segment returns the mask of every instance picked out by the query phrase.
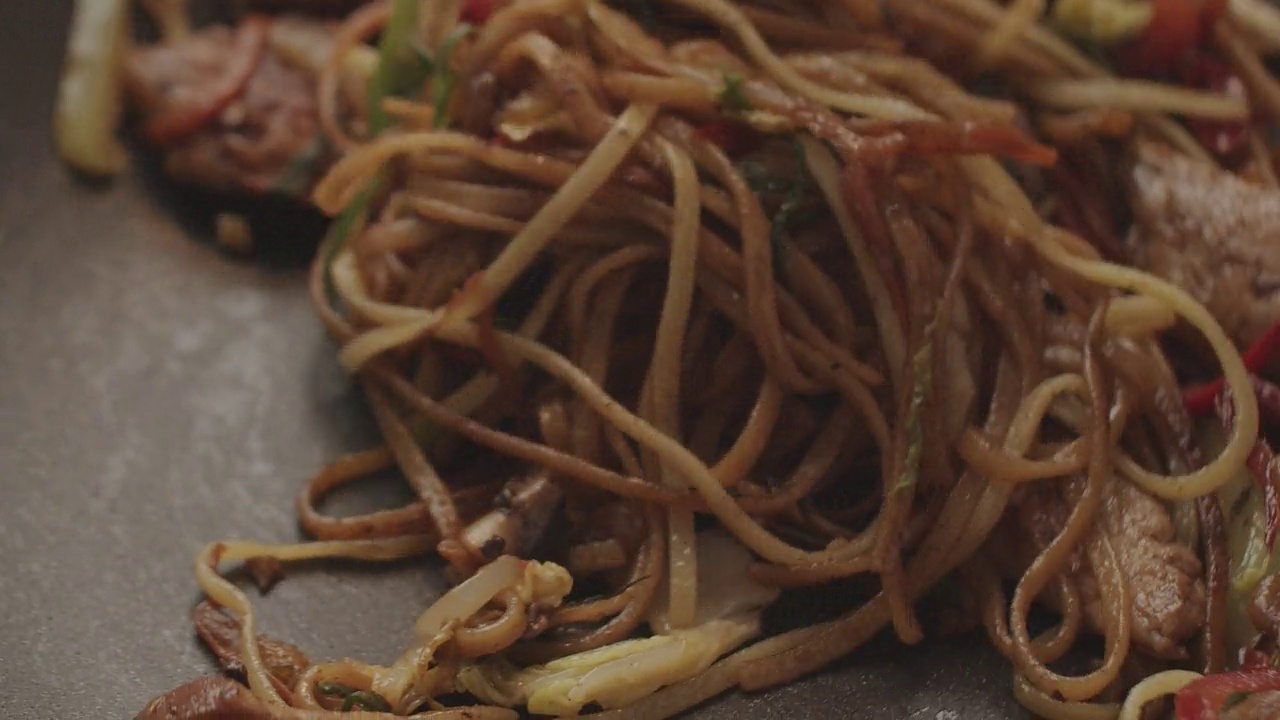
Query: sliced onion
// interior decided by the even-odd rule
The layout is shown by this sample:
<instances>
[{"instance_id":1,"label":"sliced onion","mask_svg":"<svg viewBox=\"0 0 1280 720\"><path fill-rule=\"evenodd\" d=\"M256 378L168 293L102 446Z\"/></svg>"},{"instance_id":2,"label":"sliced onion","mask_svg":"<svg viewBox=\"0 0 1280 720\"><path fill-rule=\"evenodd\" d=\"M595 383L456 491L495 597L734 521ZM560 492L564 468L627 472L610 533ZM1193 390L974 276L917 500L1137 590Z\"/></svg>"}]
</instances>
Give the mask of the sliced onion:
<instances>
[{"instance_id":1,"label":"sliced onion","mask_svg":"<svg viewBox=\"0 0 1280 720\"><path fill-rule=\"evenodd\" d=\"M447 592L428 608L419 618L416 624L416 632L420 637L429 638L438 635L451 623L460 622L480 611L491 600L502 591L514 586L523 578L525 562L513 556L504 555L485 566L465 581Z\"/></svg>"}]
</instances>

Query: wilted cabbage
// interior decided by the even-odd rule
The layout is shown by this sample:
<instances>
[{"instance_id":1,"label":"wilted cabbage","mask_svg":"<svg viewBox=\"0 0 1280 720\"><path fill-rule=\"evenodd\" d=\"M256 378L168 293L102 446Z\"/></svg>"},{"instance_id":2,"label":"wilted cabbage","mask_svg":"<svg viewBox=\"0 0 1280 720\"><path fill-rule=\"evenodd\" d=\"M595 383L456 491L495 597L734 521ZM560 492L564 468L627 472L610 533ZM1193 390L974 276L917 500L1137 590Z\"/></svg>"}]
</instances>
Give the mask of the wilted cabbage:
<instances>
[{"instance_id":1,"label":"wilted cabbage","mask_svg":"<svg viewBox=\"0 0 1280 720\"><path fill-rule=\"evenodd\" d=\"M532 714L575 715L589 702L611 709L632 703L661 688L697 676L718 659L760 633L760 611L777 596L777 590L756 584L747 572L752 556L733 539L720 533L702 533L698 543L699 595L694 627L670 630L660 609L651 620L651 626L662 634L640 639L632 639L522 669L499 657L462 668L457 679L459 688L488 703L512 707L525 705Z\"/></svg>"}]
</instances>

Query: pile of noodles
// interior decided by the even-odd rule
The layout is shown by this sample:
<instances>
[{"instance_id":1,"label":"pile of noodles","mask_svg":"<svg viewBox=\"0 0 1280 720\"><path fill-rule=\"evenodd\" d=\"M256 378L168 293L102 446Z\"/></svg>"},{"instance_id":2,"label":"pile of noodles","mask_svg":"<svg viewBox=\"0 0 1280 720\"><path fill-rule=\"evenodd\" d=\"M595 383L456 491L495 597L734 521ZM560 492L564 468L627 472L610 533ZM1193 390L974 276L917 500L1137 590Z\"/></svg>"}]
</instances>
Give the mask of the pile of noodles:
<instances>
[{"instance_id":1,"label":"pile of noodles","mask_svg":"<svg viewBox=\"0 0 1280 720\"><path fill-rule=\"evenodd\" d=\"M343 100L336 75L320 79L325 130L343 155L313 197L341 226L316 259L311 287L322 317L373 406L386 446L338 461L315 478L300 500L304 528L319 541L285 548L229 543L209 547L198 563L203 590L243 619L243 658L254 694L281 704L258 649L248 599L216 572L218 562L253 557L387 559L437 551L459 582L491 560L468 533L507 479L532 473L558 486L563 505L536 550L604 591L560 606L536 639L509 638L485 650L535 663L640 636L658 604L676 629L691 624L699 595L696 529L717 525L753 554L756 582L790 589L861 577L875 592L834 620L772 636L727 655L693 678L660 690L621 711L631 717L668 717L730 688L767 689L823 668L890 624L904 643L925 639L915 604L948 575L975 598L993 641L1011 663L1018 700L1046 718L1117 717L1121 705L1101 701L1130 658L1130 589L1096 517L1108 484L1122 477L1167 502L1213 551L1213 493L1242 467L1258 431L1258 415L1241 357L1210 314L1174 285L1104 258L1096 246L1044 220L1045 208L1009 173L1052 164L1056 154L1021 131L1017 105L977 96L903 49L932 36L1006 81L1013 95L1063 116L1112 106L1133 114L1137 135L1204 154L1170 114L1229 117L1237 100L1114 78L1037 22L1044 3L965 0L888 2L890 25L874 0L768 2L540 0L500 3L486 23L459 33L460 1L420 3L415 33L451 74L435 73L419 99L385 99L386 130L374 136L368 111ZM1179 320L1197 330L1212 349L1238 405L1235 426L1216 457L1187 453L1189 421L1176 402L1176 380L1155 336ZM1021 485L1077 481L1080 490L1065 526L1006 593L989 539ZM410 506L350 519L323 516L314 505L329 489L396 465L420 499ZM1101 592L1104 650L1085 675L1055 670L1084 633L1080 590L1066 569L1079 558ZM300 683L329 679L368 689L399 673L432 672L410 652L389 669L349 661L313 666ZM350 16L339 31L339 52L377 39L393 10L376 2ZM1221 602L1212 598L1202 654L1209 669L1221 668ZM1051 599L1059 624L1035 637L1027 625L1032 606ZM1144 682L1125 712L1184 680L1175 672ZM296 704L315 696L303 686L291 694Z\"/></svg>"}]
</instances>

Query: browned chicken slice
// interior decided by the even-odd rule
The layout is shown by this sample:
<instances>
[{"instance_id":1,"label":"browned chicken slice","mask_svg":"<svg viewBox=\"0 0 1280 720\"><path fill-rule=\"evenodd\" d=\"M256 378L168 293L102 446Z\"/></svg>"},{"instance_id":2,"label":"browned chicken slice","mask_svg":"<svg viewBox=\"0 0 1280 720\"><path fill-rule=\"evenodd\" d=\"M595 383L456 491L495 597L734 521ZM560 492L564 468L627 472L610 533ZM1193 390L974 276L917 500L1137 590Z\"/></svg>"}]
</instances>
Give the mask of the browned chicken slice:
<instances>
[{"instance_id":1,"label":"browned chicken slice","mask_svg":"<svg viewBox=\"0 0 1280 720\"><path fill-rule=\"evenodd\" d=\"M1207 163L1183 156L1158 145L1140 146L1131 176L1131 191L1137 224L1127 243L1134 263L1180 286L1207 307L1238 343L1246 346L1280 318L1280 191L1250 183Z\"/></svg>"},{"instance_id":2,"label":"browned chicken slice","mask_svg":"<svg viewBox=\"0 0 1280 720\"><path fill-rule=\"evenodd\" d=\"M1206 611L1206 601L1201 562L1190 549L1176 542L1173 523L1169 513L1161 503L1130 483L1116 478L1110 485L1096 521L1096 528L1108 535L1131 594L1131 636L1136 645L1152 655L1172 658L1185 657L1184 643L1202 626ZM1063 485L1039 484L1018 497L1016 508L1018 528L1028 547L1038 552L1061 531L1083 484L1076 481ZM1098 585L1079 557L1071 572L1080 589L1087 619L1094 630L1103 627Z\"/></svg>"},{"instance_id":3,"label":"browned chicken slice","mask_svg":"<svg viewBox=\"0 0 1280 720\"><path fill-rule=\"evenodd\" d=\"M1176 542L1174 526L1170 514L1161 503L1129 482L1117 479L1112 483L1100 513L1099 525L1110 539L1129 587L1132 605L1132 638L1138 645L1155 654L1166 657L1181 657L1185 652L1181 646L1203 626L1206 610L1206 599L1201 562L1192 550ZM1090 576L1081 586L1086 612L1095 624L1101 625L1101 612L1097 591Z\"/></svg>"},{"instance_id":4,"label":"browned chicken slice","mask_svg":"<svg viewBox=\"0 0 1280 720\"><path fill-rule=\"evenodd\" d=\"M138 48L126 61L126 89L141 117L144 135L165 154L164 170L178 180L218 191L258 195L277 192L303 199L331 160L319 128L315 76L318 64L324 62L332 41L327 25L295 18L253 19L235 28L216 26L204 28L178 43Z\"/></svg>"}]
</instances>

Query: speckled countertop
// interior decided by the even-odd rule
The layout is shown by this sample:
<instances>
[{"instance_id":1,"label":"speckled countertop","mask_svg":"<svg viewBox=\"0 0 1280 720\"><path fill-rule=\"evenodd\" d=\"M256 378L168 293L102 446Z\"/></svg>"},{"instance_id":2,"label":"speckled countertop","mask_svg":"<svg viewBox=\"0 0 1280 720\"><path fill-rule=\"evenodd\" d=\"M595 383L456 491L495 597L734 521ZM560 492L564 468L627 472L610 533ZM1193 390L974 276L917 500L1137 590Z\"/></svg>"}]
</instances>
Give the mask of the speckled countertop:
<instances>
[{"instance_id":1,"label":"speckled countertop","mask_svg":"<svg viewBox=\"0 0 1280 720\"><path fill-rule=\"evenodd\" d=\"M5 0L0 7L0 285L0 706L8 718L129 718L151 697L214 667L189 629L189 611L197 596L190 567L200 545L225 536L284 541L297 537L291 502L300 482L324 460L370 443L373 429L306 300L301 266L234 262L192 236L173 200L142 173L132 173L106 188L88 188L67 176L52 157L47 128L70 0ZM1008 669L980 637L906 653L881 642L823 675L765 695L723 697L695 714L700 718L918 718L926 720L1020 716L1010 696ZM384 570L348 566L296 570L260 604L263 628L319 657L350 655L388 662L412 619L442 586L433 567L406 564ZM400 491L390 484L364 496L337 499L352 508L390 500Z\"/></svg>"}]
</instances>

